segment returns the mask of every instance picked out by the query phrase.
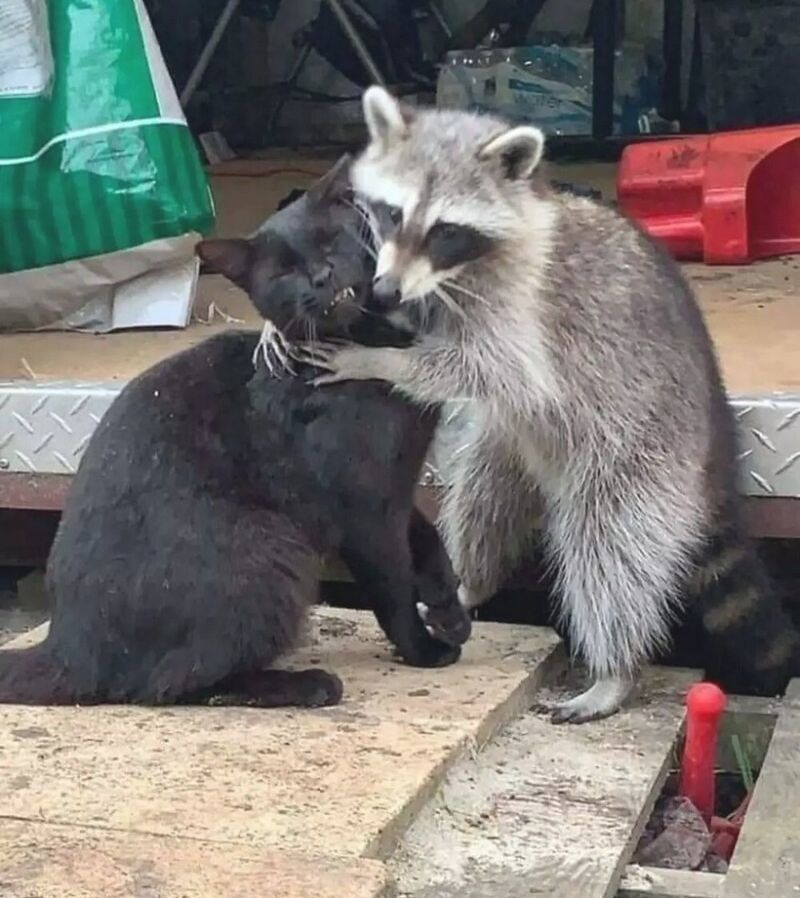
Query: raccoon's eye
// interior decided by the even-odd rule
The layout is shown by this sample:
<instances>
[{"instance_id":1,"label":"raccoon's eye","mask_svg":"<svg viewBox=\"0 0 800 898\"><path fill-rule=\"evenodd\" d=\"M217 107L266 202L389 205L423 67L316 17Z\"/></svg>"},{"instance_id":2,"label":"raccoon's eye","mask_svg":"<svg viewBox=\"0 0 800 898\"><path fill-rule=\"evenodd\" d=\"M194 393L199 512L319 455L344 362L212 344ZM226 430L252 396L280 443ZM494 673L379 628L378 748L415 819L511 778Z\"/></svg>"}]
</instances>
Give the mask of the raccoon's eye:
<instances>
[{"instance_id":1,"label":"raccoon's eye","mask_svg":"<svg viewBox=\"0 0 800 898\"><path fill-rule=\"evenodd\" d=\"M425 251L434 270L444 270L479 258L492 250L492 240L473 227L446 222L437 222L428 232L425 238Z\"/></svg>"},{"instance_id":2,"label":"raccoon's eye","mask_svg":"<svg viewBox=\"0 0 800 898\"><path fill-rule=\"evenodd\" d=\"M445 222L439 222L432 227L428 234L428 239L438 242L451 242L463 238L465 229L458 225Z\"/></svg>"}]
</instances>

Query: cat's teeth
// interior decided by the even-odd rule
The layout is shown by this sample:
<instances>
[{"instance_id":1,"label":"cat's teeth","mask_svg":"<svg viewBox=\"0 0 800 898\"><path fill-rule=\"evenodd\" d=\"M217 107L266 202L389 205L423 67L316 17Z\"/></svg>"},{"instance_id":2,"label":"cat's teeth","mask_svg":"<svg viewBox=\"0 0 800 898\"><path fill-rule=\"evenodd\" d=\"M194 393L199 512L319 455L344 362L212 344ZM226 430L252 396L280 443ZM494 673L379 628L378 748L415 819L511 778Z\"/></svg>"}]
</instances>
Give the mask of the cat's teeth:
<instances>
[{"instance_id":1,"label":"cat's teeth","mask_svg":"<svg viewBox=\"0 0 800 898\"><path fill-rule=\"evenodd\" d=\"M332 301L331 306L335 306L345 300L352 300L355 296L355 290L351 287L344 288L336 293Z\"/></svg>"}]
</instances>

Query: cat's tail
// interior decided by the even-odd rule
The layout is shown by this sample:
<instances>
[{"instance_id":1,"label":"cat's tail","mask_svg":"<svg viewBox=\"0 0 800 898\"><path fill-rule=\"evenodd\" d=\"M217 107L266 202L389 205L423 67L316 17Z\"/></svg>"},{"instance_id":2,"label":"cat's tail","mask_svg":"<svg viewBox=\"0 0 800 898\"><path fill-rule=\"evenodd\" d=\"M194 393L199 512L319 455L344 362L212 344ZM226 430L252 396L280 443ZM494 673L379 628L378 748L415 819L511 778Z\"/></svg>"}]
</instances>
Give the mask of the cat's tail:
<instances>
[{"instance_id":1,"label":"cat's tail","mask_svg":"<svg viewBox=\"0 0 800 898\"><path fill-rule=\"evenodd\" d=\"M692 590L708 649L707 668L722 670L722 685L739 692L773 695L782 694L791 678L800 676L800 632L785 608L751 542L743 533L738 523L730 522L709 543L695 573Z\"/></svg>"},{"instance_id":2,"label":"cat's tail","mask_svg":"<svg viewBox=\"0 0 800 898\"><path fill-rule=\"evenodd\" d=\"M54 656L50 643L46 638L42 643L26 648L0 650L0 704L47 705L74 704L78 699L76 691L70 684L66 669Z\"/></svg>"}]
</instances>

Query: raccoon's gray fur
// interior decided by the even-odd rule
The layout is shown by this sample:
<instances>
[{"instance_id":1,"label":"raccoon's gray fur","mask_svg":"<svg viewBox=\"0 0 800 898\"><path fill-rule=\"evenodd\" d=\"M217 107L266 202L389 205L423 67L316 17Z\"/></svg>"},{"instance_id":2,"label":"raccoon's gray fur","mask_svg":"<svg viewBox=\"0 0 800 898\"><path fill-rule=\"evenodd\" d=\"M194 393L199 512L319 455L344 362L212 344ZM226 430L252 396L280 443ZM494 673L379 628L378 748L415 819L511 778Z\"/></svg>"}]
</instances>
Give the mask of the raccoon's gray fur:
<instances>
[{"instance_id":1,"label":"raccoon's gray fur","mask_svg":"<svg viewBox=\"0 0 800 898\"><path fill-rule=\"evenodd\" d=\"M387 379L419 402L466 401L478 426L475 440L457 456L440 522L468 606L480 603L496 591L531 536L535 512L542 503L548 549L558 573L563 614L574 647L585 660L596 682L587 692L555 708L554 721L583 721L613 714L629 694L639 668L667 644L675 613L696 580L697 610L706 629L767 689L780 689L790 668L800 669L800 639L770 591L743 536L735 484L735 434L711 343L698 307L677 266L630 222L594 201L549 193L536 179L544 143L540 130L470 113L405 109L382 88L369 88L363 100L371 141L352 169L353 184L370 202L389 204L402 212L402 226L380 250L374 291L384 306L418 299L429 313L426 335L409 349L343 348L322 353L328 381L355 378ZM725 581L727 590L708 588Z\"/></svg>"}]
</instances>

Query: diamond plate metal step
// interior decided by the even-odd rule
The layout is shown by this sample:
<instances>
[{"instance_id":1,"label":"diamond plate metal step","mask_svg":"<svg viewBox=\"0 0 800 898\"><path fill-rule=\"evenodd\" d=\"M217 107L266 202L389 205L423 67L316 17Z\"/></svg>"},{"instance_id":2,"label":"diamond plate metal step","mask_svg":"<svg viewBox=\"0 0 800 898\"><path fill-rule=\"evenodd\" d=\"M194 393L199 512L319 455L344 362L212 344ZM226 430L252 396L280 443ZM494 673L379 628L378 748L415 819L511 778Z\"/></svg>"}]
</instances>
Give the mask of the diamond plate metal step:
<instances>
[{"instance_id":1,"label":"diamond plate metal step","mask_svg":"<svg viewBox=\"0 0 800 898\"><path fill-rule=\"evenodd\" d=\"M0 471L40 474L73 474L93 431L124 383L117 382L25 381L0 382ZM769 396L735 396L731 400L739 426L741 445L741 489L746 496L800 498L800 394L774 394ZM457 413L447 417L448 423L432 454L423 476L424 485L437 485L445 480L448 461L467 437Z\"/></svg>"},{"instance_id":2,"label":"diamond plate metal step","mask_svg":"<svg viewBox=\"0 0 800 898\"><path fill-rule=\"evenodd\" d=\"M116 383L100 383L11 381L0 383L0 469L11 472L61 474L74 474L82 455L95 428L124 384Z\"/></svg>"}]
</instances>

